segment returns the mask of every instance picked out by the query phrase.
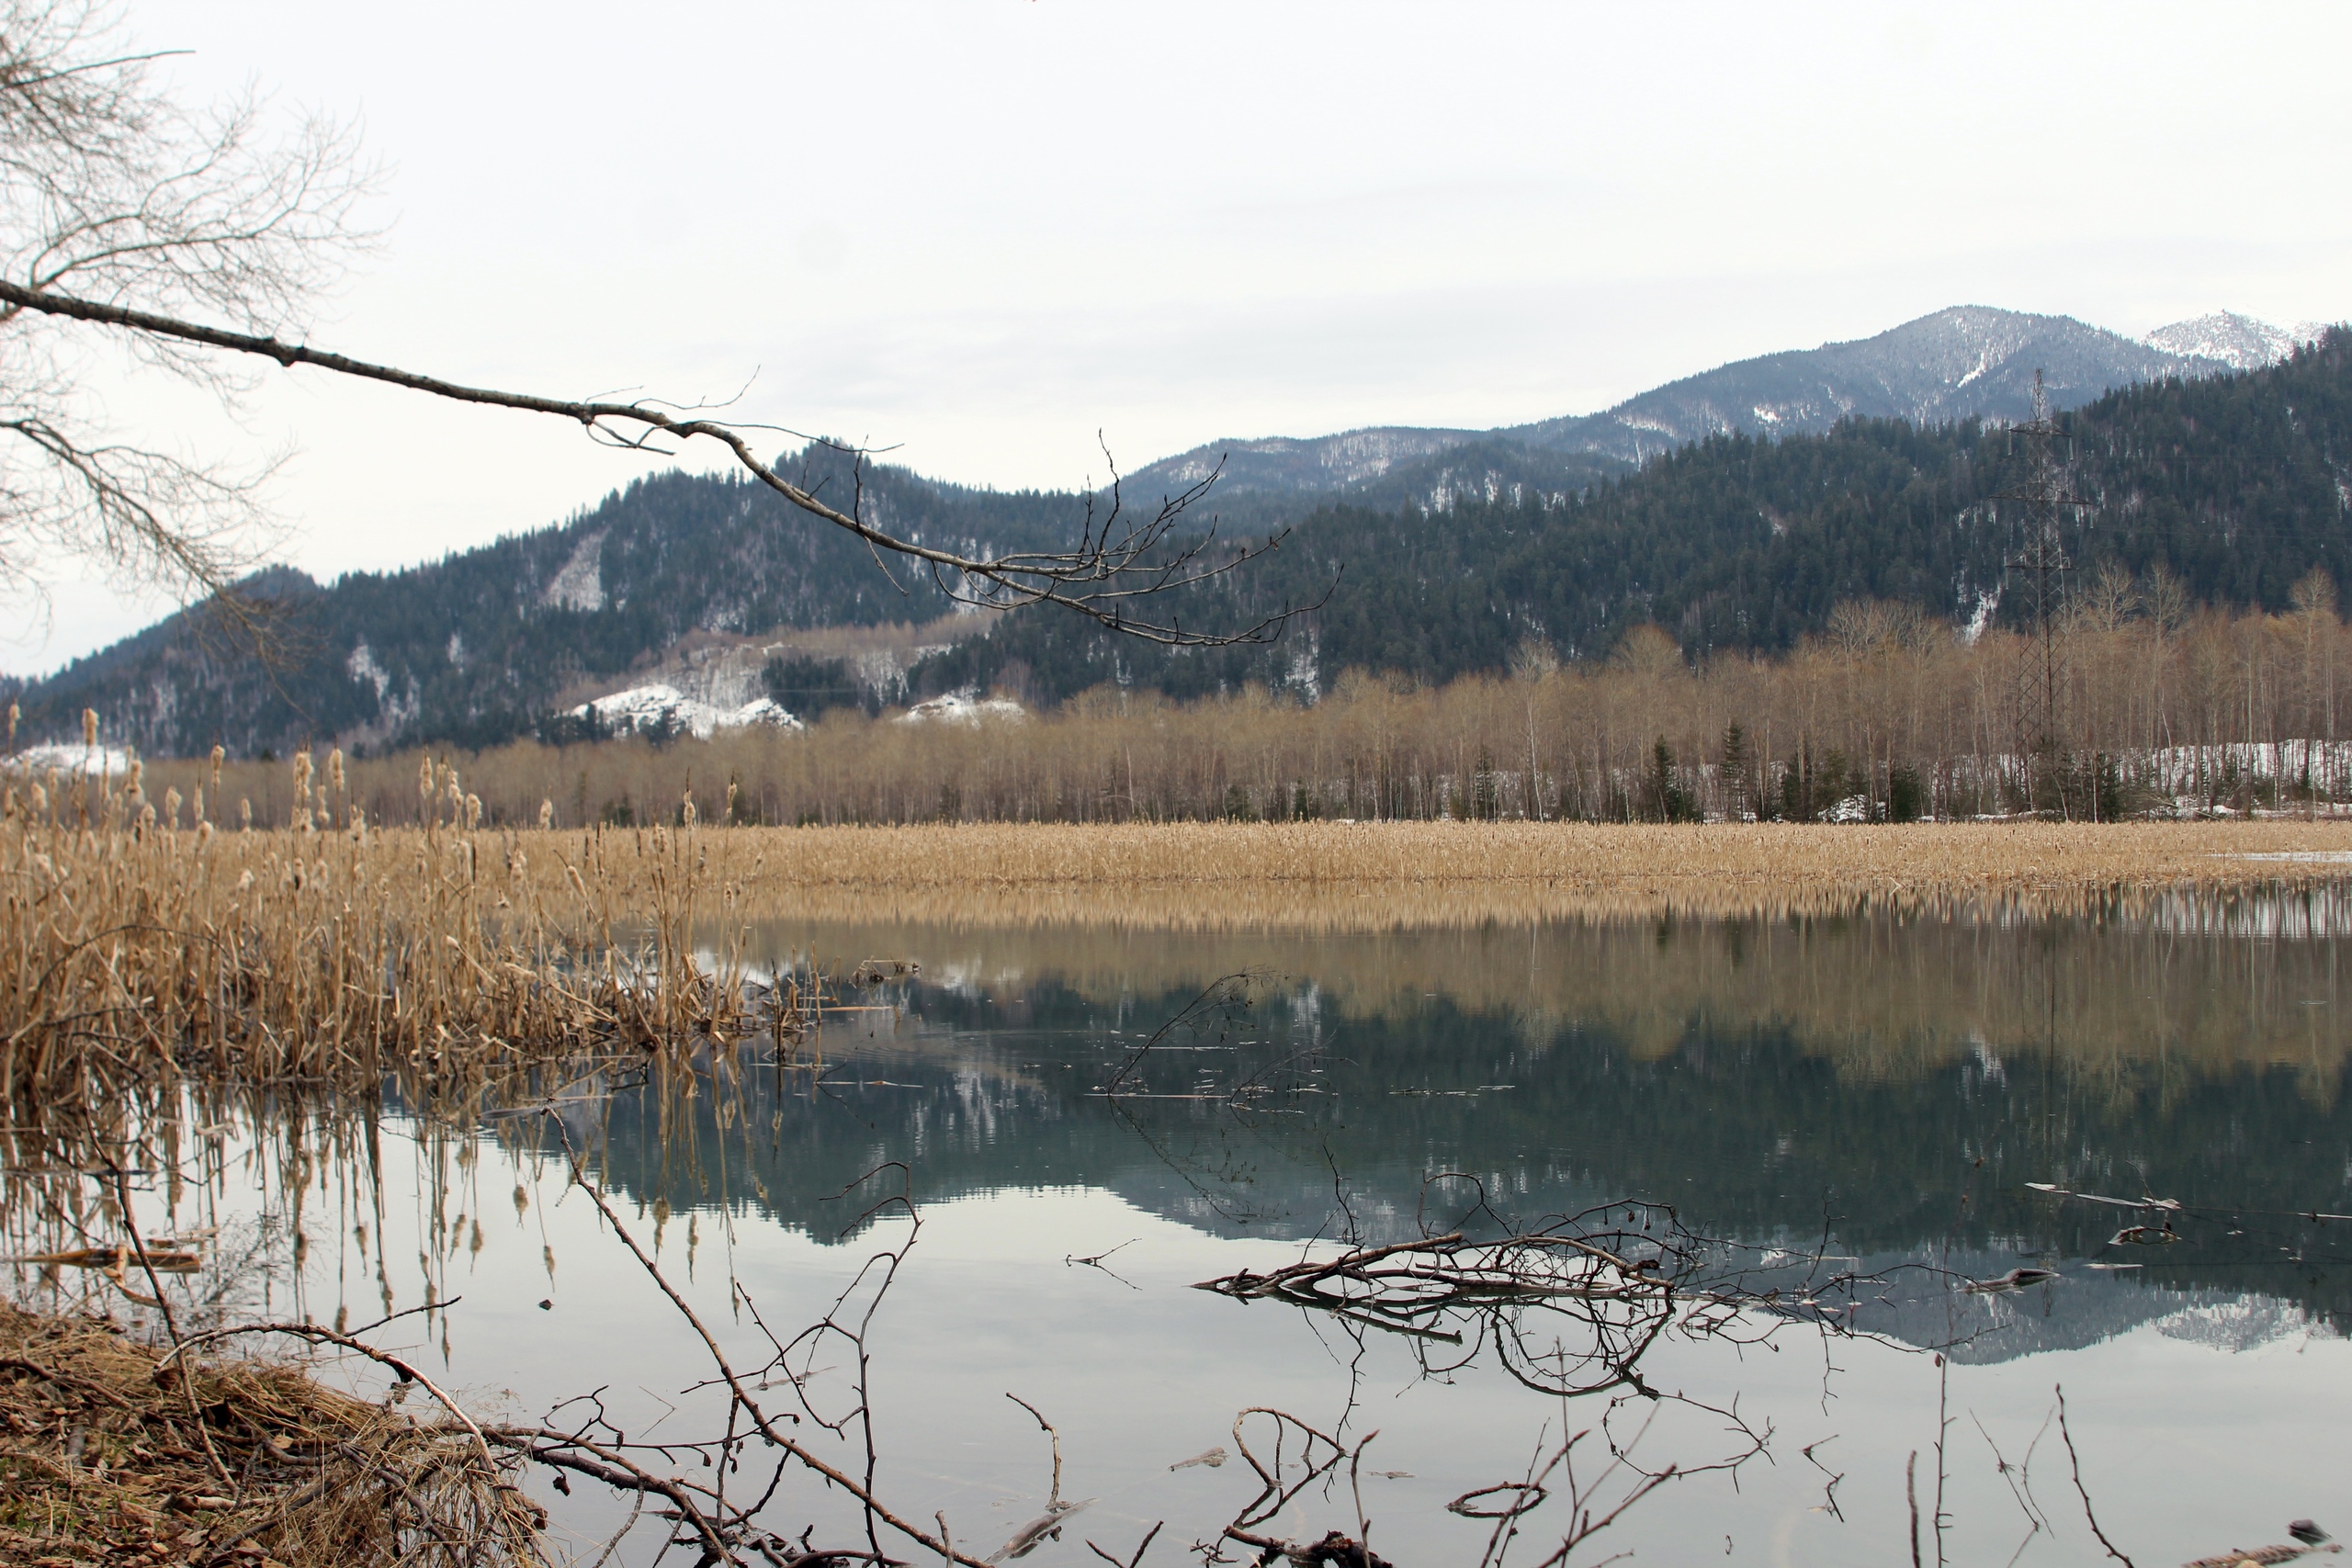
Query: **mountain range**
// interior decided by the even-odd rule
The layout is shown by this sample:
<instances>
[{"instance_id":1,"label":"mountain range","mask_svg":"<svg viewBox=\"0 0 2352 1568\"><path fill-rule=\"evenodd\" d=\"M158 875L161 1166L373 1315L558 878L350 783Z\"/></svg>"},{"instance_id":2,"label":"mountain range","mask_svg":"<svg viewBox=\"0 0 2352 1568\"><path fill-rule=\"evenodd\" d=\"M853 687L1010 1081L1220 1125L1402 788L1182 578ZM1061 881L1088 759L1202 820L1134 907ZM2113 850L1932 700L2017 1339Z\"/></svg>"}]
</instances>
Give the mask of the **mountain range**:
<instances>
[{"instance_id":1,"label":"mountain range","mask_svg":"<svg viewBox=\"0 0 2352 1568\"><path fill-rule=\"evenodd\" d=\"M1600 412L1487 430L1380 427L1309 439L1232 440L1207 444L1140 469L1133 479L1143 489L1182 488L1224 467L1219 485L1226 491L1344 491L1363 488L1405 464L1481 440L1499 440L1537 452L1590 460L1596 472L1615 471L1713 434L1818 434L1849 417L1904 419L1917 424L1968 417L2015 422L2030 416L2033 378L2041 373L2052 407L2074 407L2112 388L2170 377L2198 377L2275 362L2321 330L2309 322L2290 333L2243 315L2222 312L2169 325L2138 341L2069 318L1958 306L1914 320L1871 337L1738 361L1651 389Z\"/></svg>"},{"instance_id":2,"label":"mountain range","mask_svg":"<svg viewBox=\"0 0 2352 1568\"><path fill-rule=\"evenodd\" d=\"M1662 386L1600 412L1484 431L1388 427L1317 438L1215 443L1144 468L1124 481L1127 497L1160 497L1218 475L1208 502L1228 536L1296 525L1291 543L1249 578L1203 589L1197 614L1236 615L1340 588L1283 646L1171 656L1097 636L1069 617L962 615L929 579L883 572L857 542L741 479L671 473L644 479L564 523L395 574L354 573L327 585L282 569L247 586L276 607L276 658L266 665L188 611L15 692L33 739L75 736L83 707L96 709L108 733L156 754L303 744L492 743L538 728L585 700L663 684L712 707L761 710L763 668L785 654L802 682L853 681L873 704L997 683L1046 702L1108 678L1192 694L1250 679L1311 692L1351 663L1437 679L1498 664L1530 637L1586 658L1638 619L1666 619L1689 649L1783 646L1820 622L1836 594L1907 597L1953 619L1999 599L2002 554L1991 504L2006 458L1987 435L2029 414L2037 370L2056 409L2095 406L2109 427L2211 447L2169 400L2213 389L2216 412L2297 423L2241 434L2220 457L2264 451L2301 477L2251 475L2233 458L2199 468L2199 493L2128 463L2101 476L2179 509L2157 551L2215 600L2267 602L2314 547L2336 565L2345 483L2336 466L2352 439L2325 420L2345 344L2261 371L2308 334L2222 313L2131 339L2068 319L1964 306L1865 339L1741 361ZM1084 524L1084 495L973 490L883 466L862 476L869 513L896 534L977 551L1065 547ZM2279 503L2331 504L2327 536L2228 562L2203 547L2195 519ZM790 459L807 486L832 494L854 482L846 458L815 443ZM2290 373L2312 383L2283 417L2254 382Z\"/></svg>"}]
</instances>

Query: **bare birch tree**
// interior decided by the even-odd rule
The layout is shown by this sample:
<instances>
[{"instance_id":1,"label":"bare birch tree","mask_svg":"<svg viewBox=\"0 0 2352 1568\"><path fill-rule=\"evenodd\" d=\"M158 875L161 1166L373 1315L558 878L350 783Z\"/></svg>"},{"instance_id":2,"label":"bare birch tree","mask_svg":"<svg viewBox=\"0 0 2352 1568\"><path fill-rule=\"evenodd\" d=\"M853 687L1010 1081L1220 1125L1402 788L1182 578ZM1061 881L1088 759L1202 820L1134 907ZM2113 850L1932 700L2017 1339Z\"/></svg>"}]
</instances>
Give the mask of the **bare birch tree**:
<instances>
[{"instance_id":1,"label":"bare birch tree","mask_svg":"<svg viewBox=\"0 0 2352 1568\"><path fill-rule=\"evenodd\" d=\"M266 104L249 96L201 111L183 107L159 84L114 11L91 0L0 0L0 431L12 438L0 452L0 589L38 589L42 560L80 557L130 581L216 596L261 558L268 542L256 491L266 472L240 473L107 433L90 391L98 359L108 349L235 405L266 367L305 367L472 404L540 413L576 423L592 441L664 455L693 440L718 441L752 476L793 506L931 574L952 598L999 607L1053 603L1118 631L1176 646L1270 639L1302 606L1285 606L1237 631L1184 626L1181 590L1223 575L1279 545L1281 536L1234 545L1183 522L1216 476L1150 508L1129 511L1114 483L1065 550L973 556L891 535L868 516L860 492L837 508L775 470L752 444L783 434L712 419L708 405L578 400L476 387L309 346L304 313L370 239L354 219L372 177L349 129L314 117L275 130Z\"/></svg>"},{"instance_id":2,"label":"bare birch tree","mask_svg":"<svg viewBox=\"0 0 2352 1568\"><path fill-rule=\"evenodd\" d=\"M167 333L96 334L40 303L66 293L101 305L210 315L251 333L300 332L303 309L334 284L369 237L353 220L371 179L350 130L316 116L282 120L252 94L198 109L180 105L153 81L154 54L137 51L115 13L88 0L13 0L0 6L0 274L11 289L0 308L0 585L14 595L40 587L42 561L79 558L124 581L160 585L182 595L217 592L258 561L268 542L255 498L266 470L240 472L119 436L108 429L92 386L110 355L192 385L234 407L255 374Z\"/></svg>"}]
</instances>

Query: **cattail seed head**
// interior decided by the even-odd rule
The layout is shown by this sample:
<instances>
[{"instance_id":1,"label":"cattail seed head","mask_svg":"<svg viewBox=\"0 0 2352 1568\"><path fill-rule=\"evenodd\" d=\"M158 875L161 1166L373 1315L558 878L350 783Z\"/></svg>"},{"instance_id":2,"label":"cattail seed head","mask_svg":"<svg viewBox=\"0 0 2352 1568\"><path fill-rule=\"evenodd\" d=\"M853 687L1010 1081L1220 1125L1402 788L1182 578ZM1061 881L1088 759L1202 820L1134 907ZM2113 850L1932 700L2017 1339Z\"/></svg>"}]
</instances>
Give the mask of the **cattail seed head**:
<instances>
[{"instance_id":1,"label":"cattail seed head","mask_svg":"<svg viewBox=\"0 0 2352 1568\"><path fill-rule=\"evenodd\" d=\"M240 806L241 827L246 831L250 831L252 827L253 814L250 797L241 797Z\"/></svg>"},{"instance_id":2,"label":"cattail seed head","mask_svg":"<svg viewBox=\"0 0 2352 1568\"><path fill-rule=\"evenodd\" d=\"M218 743L210 750L211 782L216 796L218 793L221 770L225 756L225 748Z\"/></svg>"},{"instance_id":3,"label":"cattail seed head","mask_svg":"<svg viewBox=\"0 0 2352 1568\"><path fill-rule=\"evenodd\" d=\"M435 795L435 776L433 764L429 758L420 761L419 784L419 795L422 802L429 803Z\"/></svg>"},{"instance_id":4,"label":"cattail seed head","mask_svg":"<svg viewBox=\"0 0 2352 1568\"><path fill-rule=\"evenodd\" d=\"M204 788L199 784L195 792L192 807L192 813L195 819L202 823L206 818L205 804L206 800Z\"/></svg>"},{"instance_id":5,"label":"cattail seed head","mask_svg":"<svg viewBox=\"0 0 2352 1568\"><path fill-rule=\"evenodd\" d=\"M15 739L20 717L20 705L12 701L7 710L6 722L6 743L10 750L14 749Z\"/></svg>"},{"instance_id":6,"label":"cattail seed head","mask_svg":"<svg viewBox=\"0 0 2352 1568\"><path fill-rule=\"evenodd\" d=\"M469 794L465 797L464 806L466 828L469 830L478 828L482 815L482 803L478 795Z\"/></svg>"},{"instance_id":7,"label":"cattail seed head","mask_svg":"<svg viewBox=\"0 0 2352 1568\"><path fill-rule=\"evenodd\" d=\"M98 721L94 709L85 708L83 716L83 727L85 749L94 749L96 743Z\"/></svg>"},{"instance_id":8,"label":"cattail seed head","mask_svg":"<svg viewBox=\"0 0 2352 1568\"><path fill-rule=\"evenodd\" d=\"M183 797L175 787L168 788L164 799L164 818L167 826L175 830L178 826L178 818L183 801Z\"/></svg>"},{"instance_id":9,"label":"cattail seed head","mask_svg":"<svg viewBox=\"0 0 2352 1568\"><path fill-rule=\"evenodd\" d=\"M346 779L345 755L338 746L331 750L328 764L328 776L331 786L339 794L345 790Z\"/></svg>"},{"instance_id":10,"label":"cattail seed head","mask_svg":"<svg viewBox=\"0 0 2352 1568\"><path fill-rule=\"evenodd\" d=\"M551 799L544 797L538 814L539 825L543 830L551 829L553 820L553 809Z\"/></svg>"}]
</instances>

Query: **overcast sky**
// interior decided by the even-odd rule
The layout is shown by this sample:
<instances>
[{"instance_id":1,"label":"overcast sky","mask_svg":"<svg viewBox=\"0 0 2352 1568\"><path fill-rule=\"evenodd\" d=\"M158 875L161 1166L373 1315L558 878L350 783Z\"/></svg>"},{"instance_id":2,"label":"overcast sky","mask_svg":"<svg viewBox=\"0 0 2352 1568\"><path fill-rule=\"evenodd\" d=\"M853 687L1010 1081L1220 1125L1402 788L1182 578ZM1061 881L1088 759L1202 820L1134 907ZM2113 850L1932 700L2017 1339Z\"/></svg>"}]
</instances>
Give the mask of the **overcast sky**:
<instances>
[{"instance_id":1,"label":"overcast sky","mask_svg":"<svg viewBox=\"0 0 2352 1568\"><path fill-rule=\"evenodd\" d=\"M1065 0L801 6L162 4L130 7L142 43L196 51L168 68L198 96L254 81L296 105L356 119L384 167L384 243L318 316L312 342L455 378L568 397L630 387L682 400L748 388L741 417L871 441L926 474L1001 487L1073 486L1103 474L1096 431L1127 468L1219 436L1311 435L1368 423L1499 424L1589 411L1724 360L1868 334L1952 303L2064 313L2130 333L2223 307L2284 322L2352 315L2352 99L2334 79L2352 47L2352 6L2331 5L1862 6L1078 4ZM112 400L125 428L242 455L291 453L273 492L290 560L319 575L404 565L561 519L644 468L551 420L469 410L301 370L275 378L241 430L127 386ZM0 622L0 668L39 671L144 625L160 608L69 581L40 626L20 602Z\"/></svg>"}]
</instances>

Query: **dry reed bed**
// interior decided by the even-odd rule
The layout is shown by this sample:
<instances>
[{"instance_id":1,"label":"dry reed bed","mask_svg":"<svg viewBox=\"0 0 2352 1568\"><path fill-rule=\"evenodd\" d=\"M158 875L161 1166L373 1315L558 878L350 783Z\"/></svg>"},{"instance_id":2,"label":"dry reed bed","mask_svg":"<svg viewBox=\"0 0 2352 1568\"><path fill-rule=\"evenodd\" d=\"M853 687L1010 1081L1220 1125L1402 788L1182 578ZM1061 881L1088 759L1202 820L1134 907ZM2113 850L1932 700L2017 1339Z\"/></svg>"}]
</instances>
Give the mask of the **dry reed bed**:
<instances>
[{"instance_id":1,"label":"dry reed bed","mask_svg":"<svg viewBox=\"0 0 2352 1568\"><path fill-rule=\"evenodd\" d=\"M30 1313L0 1300L0 1555L12 1562L65 1564L131 1560L259 1568L349 1568L378 1563L527 1565L541 1562L539 1510L511 1483L514 1461L494 1459L473 1432L435 1408L423 1418L330 1388L291 1364L187 1352L170 1358L101 1317Z\"/></svg>"},{"instance_id":2,"label":"dry reed bed","mask_svg":"<svg viewBox=\"0 0 2352 1568\"><path fill-rule=\"evenodd\" d=\"M2323 860L2245 860L2247 855L2352 855L2352 824L2270 821L2086 825L2033 822L1885 827L1805 825L1673 826L1507 823L988 825L729 830L721 839L730 874L743 877L743 913L847 921L904 919L997 925L1046 921L1160 928L1364 930L1673 914L1729 918L1836 912L1864 905L1929 911L2005 905L2029 912L2074 912L2111 898L2184 889L2217 893L2324 886L2352 870Z\"/></svg>"},{"instance_id":3,"label":"dry reed bed","mask_svg":"<svg viewBox=\"0 0 2352 1568\"><path fill-rule=\"evenodd\" d=\"M21 1125L78 1111L102 1114L128 1091L150 1090L190 1068L214 1083L305 1080L374 1085L390 1073L429 1097L481 1093L540 1063L590 1050L667 1045L736 1031L743 996L733 970L697 966L688 937L698 918L724 915L735 894L713 874L706 838L660 829L604 839L489 833L465 826L480 815L449 784L447 820L422 829L225 832L161 828L134 797L112 799L96 825L59 823L11 795L0 845L0 1101Z\"/></svg>"}]
</instances>

